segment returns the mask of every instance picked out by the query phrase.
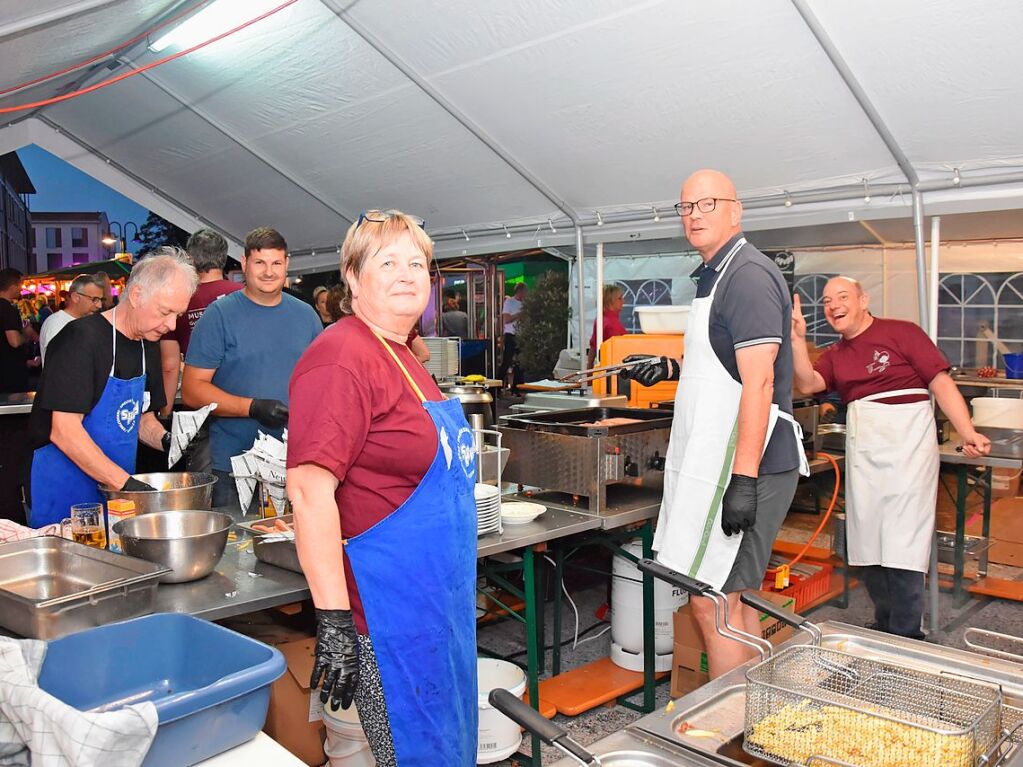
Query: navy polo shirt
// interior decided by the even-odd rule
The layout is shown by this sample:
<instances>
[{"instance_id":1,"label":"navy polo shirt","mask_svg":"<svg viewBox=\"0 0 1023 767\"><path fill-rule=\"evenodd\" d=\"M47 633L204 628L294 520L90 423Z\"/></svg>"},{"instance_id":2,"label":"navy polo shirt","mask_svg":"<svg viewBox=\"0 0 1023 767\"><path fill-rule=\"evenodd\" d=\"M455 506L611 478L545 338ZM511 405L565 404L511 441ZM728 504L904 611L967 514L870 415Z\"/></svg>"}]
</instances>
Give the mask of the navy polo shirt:
<instances>
[{"instance_id":1,"label":"navy polo shirt","mask_svg":"<svg viewBox=\"0 0 1023 767\"><path fill-rule=\"evenodd\" d=\"M711 345L718 359L734 380L741 383L736 360L735 350L762 344L774 344L780 346L774 364L774 387L773 402L784 412L792 414L793 363L790 336L792 307L787 285L781 272L773 261L747 242L726 260L727 255L742 236L741 232L728 240L708 263L700 265L691 275L697 286L696 298L708 297L715 284L720 281L711 306L709 321L709 333ZM780 473L797 468L799 463L798 447L789 421L779 419L761 462L760 474Z\"/></svg>"}]
</instances>

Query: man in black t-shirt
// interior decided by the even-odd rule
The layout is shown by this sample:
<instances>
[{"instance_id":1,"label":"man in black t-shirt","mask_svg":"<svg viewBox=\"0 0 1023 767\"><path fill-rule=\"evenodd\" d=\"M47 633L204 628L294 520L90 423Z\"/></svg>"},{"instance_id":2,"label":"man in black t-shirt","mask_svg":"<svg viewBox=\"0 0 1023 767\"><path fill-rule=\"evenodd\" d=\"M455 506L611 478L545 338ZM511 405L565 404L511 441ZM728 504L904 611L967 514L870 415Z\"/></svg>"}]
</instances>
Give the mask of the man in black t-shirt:
<instances>
[{"instance_id":1,"label":"man in black t-shirt","mask_svg":"<svg viewBox=\"0 0 1023 767\"><path fill-rule=\"evenodd\" d=\"M170 436L154 415L165 403L158 344L160 337L175 327L178 316L184 312L199 280L186 254L178 248L161 248L134 267L118 306L109 311L84 317L68 325L48 346L47 361L30 418L30 437L33 443L31 526L36 527L61 521L71 504L102 501L96 483L126 490L150 490L154 488L133 478L138 440L156 449L168 450Z\"/></svg>"},{"instance_id":2,"label":"man in black t-shirt","mask_svg":"<svg viewBox=\"0 0 1023 767\"><path fill-rule=\"evenodd\" d=\"M17 269L9 268L0 270L0 393L24 392L29 390L26 345L27 339L23 329L20 313L13 302L21 295L22 275Z\"/></svg>"}]
</instances>

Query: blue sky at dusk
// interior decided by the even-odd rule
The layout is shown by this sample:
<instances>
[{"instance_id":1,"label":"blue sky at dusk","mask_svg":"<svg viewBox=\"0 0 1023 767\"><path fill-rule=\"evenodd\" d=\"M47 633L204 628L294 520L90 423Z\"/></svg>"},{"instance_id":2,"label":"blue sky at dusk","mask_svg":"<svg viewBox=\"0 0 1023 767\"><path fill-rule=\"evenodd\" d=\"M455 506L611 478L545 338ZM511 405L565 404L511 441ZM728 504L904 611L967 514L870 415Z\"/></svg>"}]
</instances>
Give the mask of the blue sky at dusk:
<instances>
[{"instance_id":1,"label":"blue sky at dusk","mask_svg":"<svg viewBox=\"0 0 1023 767\"><path fill-rule=\"evenodd\" d=\"M135 202L57 157L34 145L16 151L38 193L29 197L31 210L42 212L79 211L85 212L98 211L106 212L108 219L123 224L131 222L138 226L142 226L148 215L148 210ZM138 248L129 239L128 248L133 252ZM135 229L128 227L133 236Z\"/></svg>"}]
</instances>

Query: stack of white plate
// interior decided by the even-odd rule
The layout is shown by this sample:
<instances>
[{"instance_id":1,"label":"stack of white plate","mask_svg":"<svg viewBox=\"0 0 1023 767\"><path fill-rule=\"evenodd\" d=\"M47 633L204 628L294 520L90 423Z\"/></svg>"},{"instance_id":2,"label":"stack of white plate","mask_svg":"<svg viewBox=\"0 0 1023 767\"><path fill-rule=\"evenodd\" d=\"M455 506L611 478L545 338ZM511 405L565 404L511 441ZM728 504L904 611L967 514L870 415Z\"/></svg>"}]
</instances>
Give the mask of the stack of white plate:
<instances>
[{"instance_id":1,"label":"stack of white plate","mask_svg":"<svg viewBox=\"0 0 1023 767\"><path fill-rule=\"evenodd\" d=\"M501 530L501 508L500 491L498 487L482 483L476 483L474 492L477 511L477 520L478 536Z\"/></svg>"}]
</instances>

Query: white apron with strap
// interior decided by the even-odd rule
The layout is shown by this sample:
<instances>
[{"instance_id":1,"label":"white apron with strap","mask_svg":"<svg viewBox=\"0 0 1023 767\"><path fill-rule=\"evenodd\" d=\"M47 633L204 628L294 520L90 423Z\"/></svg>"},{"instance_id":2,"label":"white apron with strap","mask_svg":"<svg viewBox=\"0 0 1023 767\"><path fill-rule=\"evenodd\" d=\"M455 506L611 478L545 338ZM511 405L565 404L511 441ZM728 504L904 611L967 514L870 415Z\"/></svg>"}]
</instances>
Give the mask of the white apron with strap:
<instances>
[{"instance_id":1,"label":"white apron with strap","mask_svg":"<svg viewBox=\"0 0 1023 767\"><path fill-rule=\"evenodd\" d=\"M932 406L930 400L899 404L882 404L876 400L915 394L930 395L927 390L917 388L878 393L852 402L848 405L846 459L847 469L846 488L848 563L855 566L878 565L921 572L927 572L935 527L936 500L940 462Z\"/></svg>"},{"instance_id":2,"label":"white apron with strap","mask_svg":"<svg viewBox=\"0 0 1023 767\"><path fill-rule=\"evenodd\" d=\"M726 537L719 524L722 499L731 475L737 438L739 405L742 387L719 361L711 345L709 331L709 318L714 295L735 255L747 240L740 238L724 258L710 295L694 300L689 314L683 359L665 468L664 489L653 546L659 561L669 567L721 589L730 573L742 539L742 533ZM769 441L779 416L790 422L801 454L801 473L808 476L809 470L801 444L801 430L791 417L772 403L765 442Z\"/></svg>"}]
</instances>

